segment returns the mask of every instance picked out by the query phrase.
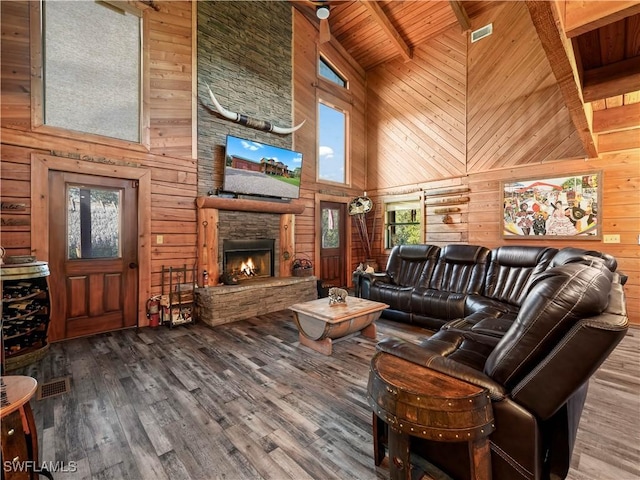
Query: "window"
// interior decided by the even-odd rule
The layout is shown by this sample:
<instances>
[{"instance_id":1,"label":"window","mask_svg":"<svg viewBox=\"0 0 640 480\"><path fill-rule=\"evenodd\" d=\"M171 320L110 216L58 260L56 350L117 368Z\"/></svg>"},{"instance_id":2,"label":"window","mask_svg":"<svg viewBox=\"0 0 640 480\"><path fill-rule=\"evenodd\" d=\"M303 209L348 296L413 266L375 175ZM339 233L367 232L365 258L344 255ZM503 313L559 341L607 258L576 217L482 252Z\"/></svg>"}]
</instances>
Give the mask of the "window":
<instances>
[{"instance_id":1,"label":"window","mask_svg":"<svg viewBox=\"0 0 640 480\"><path fill-rule=\"evenodd\" d=\"M421 198L398 200L385 202L385 248L392 248L397 245L412 244L418 244L423 242L422 227L422 220L423 214Z\"/></svg>"},{"instance_id":2,"label":"window","mask_svg":"<svg viewBox=\"0 0 640 480\"><path fill-rule=\"evenodd\" d=\"M119 139L139 143L141 139L141 40L142 30L140 12L127 6L125 2L45 1L42 4L42 23L44 106L42 121L44 125Z\"/></svg>"},{"instance_id":3,"label":"window","mask_svg":"<svg viewBox=\"0 0 640 480\"><path fill-rule=\"evenodd\" d=\"M347 82L345 78L333 67L322 57L319 57L319 62L318 66L319 70L319 75L324 78L330 81L343 88L347 88Z\"/></svg>"},{"instance_id":4,"label":"window","mask_svg":"<svg viewBox=\"0 0 640 480\"><path fill-rule=\"evenodd\" d=\"M344 184L348 183L347 173L347 155L348 117L347 111L330 105L321 101L318 105L318 180Z\"/></svg>"},{"instance_id":5,"label":"window","mask_svg":"<svg viewBox=\"0 0 640 480\"><path fill-rule=\"evenodd\" d=\"M69 259L106 258L119 258L121 254L121 192L117 190L82 186L68 186L67 191L67 242Z\"/></svg>"}]
</instances>

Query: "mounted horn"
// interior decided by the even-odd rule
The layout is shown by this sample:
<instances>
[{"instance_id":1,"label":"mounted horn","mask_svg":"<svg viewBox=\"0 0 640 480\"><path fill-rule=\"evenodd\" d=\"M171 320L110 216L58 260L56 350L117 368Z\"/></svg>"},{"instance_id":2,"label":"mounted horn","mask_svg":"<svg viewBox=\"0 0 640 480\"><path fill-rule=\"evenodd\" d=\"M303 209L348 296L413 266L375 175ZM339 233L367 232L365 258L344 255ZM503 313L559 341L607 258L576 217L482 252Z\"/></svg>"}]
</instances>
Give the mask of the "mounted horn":
<instances>
[{"instance_id":1,"label":"mounted horn","mask_svg":"<svg viewBox=\"0 0 640 480\"><path fill-rule=\"evenodd\" d=\"M252 118L244 115L229 111L222 107L215 97L209 86L207 86L211 100L218 112L224 117L234 122L239 123L248 127L284 135L292 133L299 129L305 122L305 121L294 127L289 128L279 127L266 121Z\"/></svg>"}]
</instances>

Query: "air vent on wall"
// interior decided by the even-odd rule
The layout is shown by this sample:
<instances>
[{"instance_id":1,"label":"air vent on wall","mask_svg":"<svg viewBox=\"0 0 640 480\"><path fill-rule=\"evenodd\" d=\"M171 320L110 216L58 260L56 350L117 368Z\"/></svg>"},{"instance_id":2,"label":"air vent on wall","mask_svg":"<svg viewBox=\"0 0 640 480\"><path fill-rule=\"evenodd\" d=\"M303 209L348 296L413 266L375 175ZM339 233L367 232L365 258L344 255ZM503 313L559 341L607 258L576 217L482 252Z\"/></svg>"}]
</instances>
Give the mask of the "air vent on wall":
<instances>
[{"instance_id":1,"label":"air vent on wall","mask_svg":"<svg viewBox=\"0 0 640 480\"><path fill-rule=\"evenodd\" d=\"M483 27L472 32L471 33L471 43L473 43L479 40L492 34L493 30L493 28L492 23Z\"/></svg>"}]
</instances>

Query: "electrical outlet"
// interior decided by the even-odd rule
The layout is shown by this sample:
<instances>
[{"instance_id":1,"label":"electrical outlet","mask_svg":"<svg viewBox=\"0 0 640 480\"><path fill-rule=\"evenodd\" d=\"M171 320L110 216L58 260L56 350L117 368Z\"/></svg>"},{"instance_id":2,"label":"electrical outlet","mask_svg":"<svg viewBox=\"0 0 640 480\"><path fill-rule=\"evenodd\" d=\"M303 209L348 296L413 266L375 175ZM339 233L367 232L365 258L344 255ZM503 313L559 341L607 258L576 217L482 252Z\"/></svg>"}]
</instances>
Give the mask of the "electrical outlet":
<instances>
[{"instance_id":1,"label":"electrical outlet","mask_svg":"<svg viewBox=\"0 0 640 480\"><path fill-rule=\"evenodd\" d=\"M610 234L608 235L604 235L603 240L604 243L620 243L620 235L618 234Z\"/></svg>"},{"instance_id":2,"label":"electrical outlet","mask_svg":"<svg viewBox=\"0 0 640 480\"><path fill-rule=\"evenodd\" d=\"M156 239L156 243L159 244L163 244L163 235L157 235Z\"/></svg>"}]
</instances>

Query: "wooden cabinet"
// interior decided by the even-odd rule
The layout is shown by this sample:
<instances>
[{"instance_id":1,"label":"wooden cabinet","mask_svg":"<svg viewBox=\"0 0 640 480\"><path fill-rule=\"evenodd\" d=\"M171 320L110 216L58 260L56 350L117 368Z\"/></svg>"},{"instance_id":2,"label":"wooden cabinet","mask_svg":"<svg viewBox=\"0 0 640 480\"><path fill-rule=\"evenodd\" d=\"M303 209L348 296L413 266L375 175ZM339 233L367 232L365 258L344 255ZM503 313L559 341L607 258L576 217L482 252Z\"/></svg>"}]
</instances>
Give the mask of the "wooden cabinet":
<instances>
[{"instance_id":1,"label":"wooden cabinet","mask_svg":"<svg viewBox=\"0 0 640 480\"><path fill-rule=\"evenodd\" d=\"M195 311L194 292L196 285L195 279L196 271L196 266L189 268L186 265L179 268L162 266L162 293L160 302L161 308L160 318L162 323L172 327L178 325L192 323L195 321Z\"/></svg>"},{"instance_id":2,"label":"wooden cabinet","mask_svg":"<svg viewBox=\"0 0 640 480\"><path fill-rule=\"evenodd\" d=\"M33 262L27 264L3 265L1 269L2 287L2 339L3 365L6 370L18 368L41 358L48 348L47 340L50 315L49 274L48 264L44 262Z\"/></svg>"}]
</instances>

